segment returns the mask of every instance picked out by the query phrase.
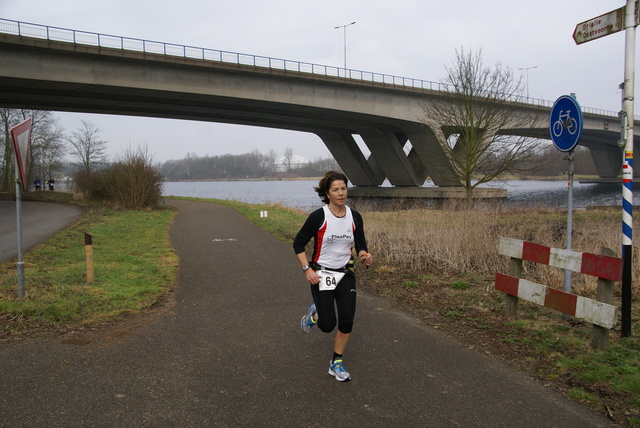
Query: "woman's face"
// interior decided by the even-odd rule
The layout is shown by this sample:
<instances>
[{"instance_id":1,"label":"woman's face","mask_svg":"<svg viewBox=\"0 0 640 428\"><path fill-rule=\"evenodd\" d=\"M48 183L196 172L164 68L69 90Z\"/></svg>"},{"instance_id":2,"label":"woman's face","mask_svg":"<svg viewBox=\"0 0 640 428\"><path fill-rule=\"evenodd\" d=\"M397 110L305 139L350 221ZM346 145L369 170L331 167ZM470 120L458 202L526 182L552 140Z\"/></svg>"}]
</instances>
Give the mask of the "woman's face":
<instances>
[{"instance_id":1,"label":"woman's face","mask_svg":"<svg viewBox=\"0 0 640 428\"><path fill-rule=\"evenodd\" d=\"M326 194L329 199L330 203L336 206L340 206L345 204L347 197L347 187L346 183L342 180L335 180L332 181Z\"/></svg>"}]
</instances>

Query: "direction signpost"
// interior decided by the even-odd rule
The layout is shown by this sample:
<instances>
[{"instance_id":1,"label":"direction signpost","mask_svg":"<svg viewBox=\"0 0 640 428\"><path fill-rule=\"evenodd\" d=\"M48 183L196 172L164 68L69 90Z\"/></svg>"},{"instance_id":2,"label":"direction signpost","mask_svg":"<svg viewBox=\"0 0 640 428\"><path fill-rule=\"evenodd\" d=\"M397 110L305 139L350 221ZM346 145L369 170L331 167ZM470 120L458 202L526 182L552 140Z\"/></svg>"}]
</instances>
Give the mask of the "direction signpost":
<instances>
[{"instance_id":1,"label":"direction signpost","mask_svg":"<svg viewBox=\"0 0 640 428\"><path fill-rule=\"evenodd\" d=\"M624 262L622 284L622 308L621 337L627 337L631 335L632 238L633 222L632 210L633 202L633 162L634 140L634 97L635 53L635 32L639 17L637 11L640 4L640 0L627 0L627 4L619 9L578 24L575 29L573 35L574 40L578 45L625 29L625 58L624 81L621 87L623 91L622 109L620 113L623 154L623 178L622 194L623 198L622 255Z\"/></svg>"},{"instance_id":2,"label":"direction signpost","mask_svg":"<svg viewBox=\"0 0 640 428\"><path fill-rule=\"evenodd\" d=\"M583 129L583 120L582 111L577 101L574 97L567 95L563 95L556 100L551 110L549 126L551 139L558 150L569 153L565 159L569 160L568 177L568 198L566 250L572 250L572 224L573 202L573 180L574 164L573 151L580 141ZM564 269L564 278L563 291L567 293L572 293L572 271L568 269Z\"/></svg>"},{"instance_id":3,"label":"direction signpost","mask_svg":"<svg viewBox=\"0 0 640 428\"><path fill-rule=\"evenodd\" d=\"M620 8L578 24L575 29L573 34L573 38L577 45L606 36L623 30L624 26L624 18L626 9L626 5Z\"/></svg>"},{"instance_id":4,"label":"direction signpost","mask_svg":"<svg viewBox=\"0 0 640 428\"><path fill-rule=\"evenodd\" d=\"M18 298L22 298L25 296L23 251L22 244L22 221L21 198L21 190L26 190L26 174L27 170L28 154L31 141L32 119L30 118L11 128L11 134L14 145L16 163L15 168L15 180L17 227L17 250L18 254L17 267Z\"/></svg>"}]
</instances>

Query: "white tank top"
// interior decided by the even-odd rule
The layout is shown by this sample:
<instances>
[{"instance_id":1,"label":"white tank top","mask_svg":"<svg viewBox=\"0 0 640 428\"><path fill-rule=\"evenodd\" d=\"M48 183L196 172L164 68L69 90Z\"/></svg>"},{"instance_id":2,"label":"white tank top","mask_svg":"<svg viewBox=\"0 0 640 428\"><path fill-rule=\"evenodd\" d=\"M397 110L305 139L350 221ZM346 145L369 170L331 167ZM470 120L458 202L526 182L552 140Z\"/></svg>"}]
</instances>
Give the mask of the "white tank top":
<instances>
[{"instance_id":1,"label":"white tank top","mask_svg":"<svg viewBox=\"0 0 640 428\"><path fill-rule=\"evenodd\" d=\"M318 232L317 239L317 249L315 262L321 266L333 269L339 269L345 267L351 257L351 249L354 242L354 234L355 226L350 208L346 206L346 213L344 217L340 218L334 216L330 211L328 205L323 206L325 220Z\"/></svg>"}]
</instances>

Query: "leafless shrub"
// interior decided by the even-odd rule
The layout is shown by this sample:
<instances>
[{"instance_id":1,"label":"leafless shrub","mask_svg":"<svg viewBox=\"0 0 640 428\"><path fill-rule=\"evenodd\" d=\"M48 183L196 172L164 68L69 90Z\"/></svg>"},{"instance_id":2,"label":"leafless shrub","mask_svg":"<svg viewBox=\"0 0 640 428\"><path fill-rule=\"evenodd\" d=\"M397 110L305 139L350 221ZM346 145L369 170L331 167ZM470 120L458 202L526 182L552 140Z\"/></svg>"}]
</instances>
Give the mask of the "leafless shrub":
<instances>
[{"instance_id":1,"label":"leafless shrub","mask_svg":"<svg viewBox=\"0 0 640 428\"><path fill-rule=\"evenodd\" d=\"M128 148L122 157L110 166L98 172L79 174L76 178L79 188L87 199L104 201L117 209L139 210L157 208L161 200L161 182L162 178L158 167L153 162L145 146L136 150Z\"/></svg>"}]
</instances>

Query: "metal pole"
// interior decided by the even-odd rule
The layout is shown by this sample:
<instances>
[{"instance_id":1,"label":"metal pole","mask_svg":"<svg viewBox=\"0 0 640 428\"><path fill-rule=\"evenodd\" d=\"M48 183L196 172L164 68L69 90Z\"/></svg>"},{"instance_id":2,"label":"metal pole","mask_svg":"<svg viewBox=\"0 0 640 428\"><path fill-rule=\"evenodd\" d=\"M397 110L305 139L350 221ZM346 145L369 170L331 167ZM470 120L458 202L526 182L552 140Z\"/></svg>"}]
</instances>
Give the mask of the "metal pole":
<instances>
[{"instance_id":1,"label":"metal pole","mask_svg":"<svg viewBox=\"0 0 640 428\"><path fill-rule=\"evenodd\" d=\"M526 70L526 84L527 98L529 98L529 70L537 68L537 66L533 66L531 67L523 68L519 68L519 70Z\"/></svg>"},{"instance_id":2,"label":"metal pole","mask_svg":"<svg viewBox=\"0 0 640 428\"><path fill-rule=\"evenodd\" d=\"M347 30L346 32L347 27L355 24L356 22L355 21L348 24L343 25L334 27L336 29L343 28L344 32L344 39L343 37L344 43L344 64L345 76L346 78L347 68Z\"/></svg>"},{"instance_id":3,"label":"metal pole","mask_svg":"<svg viewBox=\"0 0 640 428\"><path fill-rule=\"evenodd\" d=\"M343 37L344 43L344 63L345 75L346 77L347 61L347 35L346 26L347 25L343 26L344 32L344 39Z\"/></svg>"},{"instance_id":4,"label":"metal pole","mask_svg":"<svg viewBox=\"0 0 640 428\"><path fill-rule=\"evenodd\" d=\"M18 298L25 298L25 285L24 270L23 253L22 230L22 218L21 195L21 183L19 175L17 161L14 170L15 181L16 203L17 233L17 266Z\"/></svg>"},{"instance_id":5,"label":"metal pole","mask_svg":"<svg viewBox=\"0 0 640 428\"><path fill-rule=\"evenodd\" d=\"M622 255L623 259L622 298L621 337L627 337L631 335L632 259L632 243L633 217L632 213L633 199L633 160L634 138L634 100L635 60L635 29L636 23L635 0L627 0L625 16L625 62L622 109L625 140L623 163L623 183L622 190L623 198Z\"/></svg>"},{"instance_id":6,"label":"metal pole","mask_svg":"<svg viewBox=\"0 0 640 428\"><path fill-rule=\"evenodd\" d=\"M574 164L574 152L572 149L565 158L569 161L568 174L568 198L567 221L567 226L566 249L571 251L572 247L572 224L573 202L573 186ZM572 293L572 270L564 269L564 277L563 290L568 293Z\"/></svg>"}]
</instances>

